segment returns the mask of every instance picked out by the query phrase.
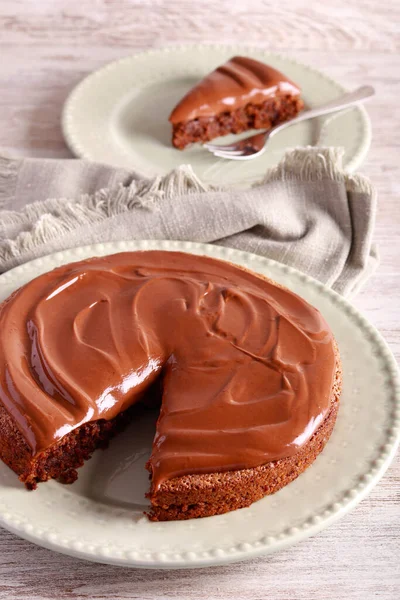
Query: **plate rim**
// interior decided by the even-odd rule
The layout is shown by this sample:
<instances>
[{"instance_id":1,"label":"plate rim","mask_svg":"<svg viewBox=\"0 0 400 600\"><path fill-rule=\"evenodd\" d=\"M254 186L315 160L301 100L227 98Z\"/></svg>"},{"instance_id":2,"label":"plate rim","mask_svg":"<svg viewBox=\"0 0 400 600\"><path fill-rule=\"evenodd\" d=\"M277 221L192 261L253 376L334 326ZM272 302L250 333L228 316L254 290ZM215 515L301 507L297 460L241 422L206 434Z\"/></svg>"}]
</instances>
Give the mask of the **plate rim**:
<instances>
[{"instance_id":1,"label":"plate rim","mask_svg":"<svg viewBox=\"0 0 400 600\"><path fill-rule=\"evenodd\" d=\"M65 554L94 562L128 567L152 569L180 569L221 565L246 560L278 551L316 534L340 518L365 498L370 491L379 481L389 466L396 453L400 440L400 382L398 365L388 345L377 329L347 300L320 282L294 268L258 255L222 246L185 241L155 240L132 240L88 245L61 251L38 258L18 266L0 275L0 285L3 281L9 284L19 280L20 274L30 272L34 267L41 268L49 263L49 268L54 268L59 264L82 260L89 252L94 256L125 251L159 249L163 250L202 253L225 261L246 260L250 262L255 259L267 267L275 268L292 276L299 281L317 289L319 293L325 295L363 329L378 347L390 375L392 391L392 406L394 417L384 445L380 446L378 455L356 485L345 492L341 501L329 505L322 515L313 515L301 523L300 527L291 527L275 537L263 538L259 541L250 543L239 543L235 545L235 552L229 552L217 547L205 557L201 556L204 552L183 552L176 561L167 553L154 553L146 557L124 555L117 556L102 549L79 549L69 545L63 545L45 532L35 531L34 526L26 530L10 510L4 512L0 496L0 525L18 536L43 547Z\"/></svg>"},{"instance_id":2,"label":"plate rim","mask_svg":"<svg viewBox=\"0 0 400 600\"><path fill-rule=\"evenodd\" d=\"M233 53L241 52L250 54L255 53L261 53L266 57L271 57L291 63L304 69L325 80L337 88L340 93L348 92L347 88L322 71L289 55L278 52L272 52L259 46L246 44L186 43L188 44L174 44L158 48L152 48L134 53L109 62L88 74L71 90L64 103L61 115L61 127L64 139L68 147L75 156L87 160L96 161L92 154L84 148L76 137L72 124L71 114L80 95L97 78L102 76L109 71L118 68L121 64L133 62L138 59L148 58L173 52L220 50L231 49ZM358 149L346 164L346 171L352 173L361 165L366 157L371 145L372 136L371 123L368 113L362 104L354 105L354 110L358 111L364 133L362 141Z\"/></svg>"}]
</instances>

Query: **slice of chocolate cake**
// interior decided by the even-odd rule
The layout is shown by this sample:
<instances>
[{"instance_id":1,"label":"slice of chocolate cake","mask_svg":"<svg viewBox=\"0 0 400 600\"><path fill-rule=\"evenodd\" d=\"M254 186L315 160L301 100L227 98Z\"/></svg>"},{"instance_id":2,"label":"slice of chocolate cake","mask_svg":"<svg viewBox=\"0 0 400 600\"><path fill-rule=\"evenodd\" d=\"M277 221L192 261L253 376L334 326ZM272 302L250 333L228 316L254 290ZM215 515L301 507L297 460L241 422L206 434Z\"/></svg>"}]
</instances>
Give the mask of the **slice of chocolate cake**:
<instances>
[{"instance_id":1,"label":"slice of chocolate cake","mask_svg":"<svg viewBox=\"0 0 400 600\"><path fill-rule=\"evenodd\" d=\"M229 133L238 133L251 129L268 129L278 124L295 117L304 105L300 97L299 87L278 71L269 66L251 58L236 56L209 74L197 84L185 95L172 112L169 119L173 127L172 144L179 149L183 149L191 143L204 142Z\"/></svg>"}]
</instances>

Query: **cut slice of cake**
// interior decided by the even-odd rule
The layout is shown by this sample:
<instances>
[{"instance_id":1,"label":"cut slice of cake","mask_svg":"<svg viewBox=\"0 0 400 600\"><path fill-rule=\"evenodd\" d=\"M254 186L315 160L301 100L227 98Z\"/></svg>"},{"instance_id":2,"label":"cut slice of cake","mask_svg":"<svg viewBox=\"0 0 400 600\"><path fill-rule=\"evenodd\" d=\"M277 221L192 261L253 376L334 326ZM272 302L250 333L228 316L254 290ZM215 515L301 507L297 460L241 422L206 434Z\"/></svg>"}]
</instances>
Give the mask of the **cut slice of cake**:
<instances>
[{"instance_id":1,"label":"cut slice of cake","mask_svg":"<svg viewBox=\"0 0 400 600\"><path fill-rule=\"evenodd\" d=\"M183 149L191 143L204 142L229 133L238 133L251 129L267 129L295 117L304 106L298 86L277 70L256 60L246 57L236 56L207 75L186 94L174 109L169 118L173 128L172 143L177 149Z\"/></svg>"}]
</instances>

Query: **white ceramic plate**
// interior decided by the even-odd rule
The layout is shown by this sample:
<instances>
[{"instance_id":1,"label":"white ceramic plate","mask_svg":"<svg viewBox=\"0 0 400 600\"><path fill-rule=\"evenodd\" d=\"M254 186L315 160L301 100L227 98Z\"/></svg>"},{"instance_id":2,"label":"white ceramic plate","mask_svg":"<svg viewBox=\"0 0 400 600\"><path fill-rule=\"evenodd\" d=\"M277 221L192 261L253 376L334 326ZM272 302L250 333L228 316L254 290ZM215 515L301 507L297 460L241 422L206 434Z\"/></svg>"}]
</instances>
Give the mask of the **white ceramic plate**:
<instances>
[{"instance_id":1,"label":"white ceramic plate","mask_svg":"<svg viewBox=\"0 0 400 600\"><path fill-rule=\"evenodd\" d=\"M370 123L364 107L354 108L333 116L297 124L274 137L266 154L254 160L241 162L218 159L198 145L182 152L171 146L171 128L168 117L175 104L199 79L235 54L248 55L276 67L300 85L306 105L313 107L334 99L344 92L343 87L318 71L288 58L257 49L240 46L193 45L147 52L113 62L90 75L75 88L65 104L62 121L64 136L70 148L77 156L134 170L146 176L163 174L183 163L190 163L199 177L208 183L249 183L262 177L266 169L276 164L288 147L316 144L345 147L344 166L349 171L355 170L366 156L370 143ZM219 138L227 142L234 137Z\"/></svg>"},{"instance_id":2,"label":"white ceramic plate","mask_svg":"<svg viewBox=\"0 0 400 600\"><path fill-rule=\"evenodd\" d=\"M254 255L222 247L186 242L143 242L111 243L69 250L33 261L0 276L0 301L14 290L32 278L61 264L92 256L137 249L179 250L229 260L270 277L292 289L320 309L331 326L339 344L343 363L344 388L337 423L327 446L311 467L296 480L274 495L265 498L248 508L215 517L178 522L152 523L142 514L146 507L144 496L149 484L144 465L149 454L154 432L154 418L148 415L140 424L134 423L114 440L106 451L97 451L79 472L79 480L69 487L53 481L40 485L34 493L26 491L13 472L1 462L0 469L0 524L18 535L48 548L93 561L143 568L175 568L207 566L241 560L276 551L320 531L358 503L378 481L388 466L395 452L399 437L400 407L398 371L396 363L381 336L348 302L321 284L290 268Z\"/></svg>"}]
</instances>

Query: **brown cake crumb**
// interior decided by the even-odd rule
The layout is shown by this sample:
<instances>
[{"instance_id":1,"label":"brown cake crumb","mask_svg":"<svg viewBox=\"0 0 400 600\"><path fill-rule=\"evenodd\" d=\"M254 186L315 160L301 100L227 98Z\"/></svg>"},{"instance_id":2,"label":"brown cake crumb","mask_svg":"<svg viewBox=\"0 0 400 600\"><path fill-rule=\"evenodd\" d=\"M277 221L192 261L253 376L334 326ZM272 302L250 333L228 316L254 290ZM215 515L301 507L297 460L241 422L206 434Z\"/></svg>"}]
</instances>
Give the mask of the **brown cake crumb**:
<instances>
[{"instance_id":1,"label":"brown cake crumb","mask_svg":"<svg viewBox=\"0 0 400 600\"><path fill-rule=\"evenodd\" d=\"M0 404L0 455L3 461L13 470L19 474L20 481L24 483L27 489L32 490L36 489L38 483L52 479L56 479L63 483L72 483L78 478L77 468L81 467L97 448L106 448L110 439L125 427L130 421L136 407L122 413L110 421L100 420L84 424L67 434L60 440L34 458L29 447L5 408Z\"/></svg>"},{"instance_id":2,"label":"brown cake crumb","mask_svg":"<svg viewBox=\"0 0 400 600\"><path fill-rule=\"evenodd\" d=\"M230 112L222 112L212 117L201 117L185 122L173 124L172 144L180 150L193 143L209 141L217 137L232 133L237 134L250 129L268 129L293 118L302 110L304 104L300 97L289 94L278 93L274 96L269 98L261 104L248 104Z\"/></svg>"}]
</instances>

